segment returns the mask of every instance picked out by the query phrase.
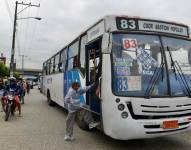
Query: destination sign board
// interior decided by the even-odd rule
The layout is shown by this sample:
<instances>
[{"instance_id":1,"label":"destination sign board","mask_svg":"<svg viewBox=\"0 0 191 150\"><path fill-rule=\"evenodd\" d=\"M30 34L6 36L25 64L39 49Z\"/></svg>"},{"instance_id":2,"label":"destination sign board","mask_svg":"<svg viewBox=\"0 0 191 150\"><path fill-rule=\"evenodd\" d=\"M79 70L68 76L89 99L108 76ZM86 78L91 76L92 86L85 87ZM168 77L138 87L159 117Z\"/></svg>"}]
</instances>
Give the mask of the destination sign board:
<instances>
[{"instance_id":1,"label":"destination sign board","mask_svg":"<svg viewBox=\"0 0 191 150\"><path fill-rule=\"evenodd\" d=\"M116 19L117 29L122 30L132 30L153 32L157 32L171 34L182 36L189 37L189 31L188 26L180 24L178 24L167 22L160 21L154 20L150 20L134 18L130 18L118 17Z\"/></svg>"}]
</instances>

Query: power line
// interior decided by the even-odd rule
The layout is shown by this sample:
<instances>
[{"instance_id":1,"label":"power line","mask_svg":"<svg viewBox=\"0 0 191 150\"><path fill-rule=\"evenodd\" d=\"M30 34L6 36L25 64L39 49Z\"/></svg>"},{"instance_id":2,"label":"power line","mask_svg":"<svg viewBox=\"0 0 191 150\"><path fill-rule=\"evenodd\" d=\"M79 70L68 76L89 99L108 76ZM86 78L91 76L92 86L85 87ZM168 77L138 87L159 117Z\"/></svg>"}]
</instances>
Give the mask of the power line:
<instances>
[{"instance_id":1,"label":"power line","mask_svg":"<svg viewBox=\"0 0 191 150\"><path fill-rule=\"evenodd\" d=\"M4 0L8 14L12 24L13 26L13 17L11 16L13 16L11 11L10 6L7 0ZM18 34L16 34L17 38L16 43L17 41L17 46L19 54L20 54L20 40L18 36Z\"/></svg>"},{"instance_id":2,"label":"power line","mask_svg":"<svg viewBox=\"0 0 191 150\"><path fill-rule=\"evenodd\" d=\"M17 6L20 5L27 5L28 7L28 5L36 7L40 7L40 5L31 5L31 3L27 4L28 3L22 3L24 2L20 3L17 1L16 0L15 10L14 21L13 36L12 45L11 56L10 71L10 76L13 76L14 68L14 62L15 48L15 37L17 22Z\"/></svg>"},{"instance_id":3,"label":"power line","mask_svg":"<svg viewBox=\"0 0 191 150\"><path fill-rule=\"evenodd\" d=\"M13 19L12 15L9 4L7 0L4 0L6 6L7 12L8 10L9 17L13 25Z\"/></svg>"},{"instance_id":4,"label":"power line","mask_svg":"<svg viewBox=\"0 0 191 150\"><path fill-rule=\"evenodd\" d=\"M24 40L23 44L24 42L23 49L24 49L23 52L23 54L26 50L27 41L28 37L29 29L30 29L29 24L29 20L26 20L25 28L24 33ZM30 14L30 7L29 7L27 15L28 18Z\"/></svg>"},{"instance_id":5,"label":"power line","mask_svg":"<svg viewBox=\"0 0 191 150\"><path fill-rule=\"evenodd\" d=\"M33 41L34 42L36 38L35 35L36 37L37 26L37 22L35 22L34 27L32 32L31 41L29 44L28 49L26 50L30 50L32 45L33 45ZM35 16L39 16L39 9L37 9L36 14Z\"/></svg>"}]
</instances>

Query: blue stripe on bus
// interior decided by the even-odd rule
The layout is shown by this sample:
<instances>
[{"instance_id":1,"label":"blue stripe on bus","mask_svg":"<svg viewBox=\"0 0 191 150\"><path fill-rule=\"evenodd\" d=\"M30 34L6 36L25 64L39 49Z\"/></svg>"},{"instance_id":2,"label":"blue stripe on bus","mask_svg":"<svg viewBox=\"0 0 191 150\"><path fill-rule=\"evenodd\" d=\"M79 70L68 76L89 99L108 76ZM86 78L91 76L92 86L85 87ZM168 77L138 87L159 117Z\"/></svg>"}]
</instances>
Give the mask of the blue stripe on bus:
<instances>
[{"instance_id":1,"label":"blue stripe on bus","mask_svg":"<svg viewBox=\"0 0 191 150\"><path fill-rule=\"evenodd\" d=\"M83 86L85 85L82 85L82 81L80 79L80 72L77 70L71 70L73 71L68 71L64 73L64 97L66 96L67 92L71 86L71 84L75 81L79 82L81 86ZM100 113L100 101L94 97L91 101L90 106L90 107L92 110L97 112ZM85 100L84 96L81 96L80 99L81 104L85 104ZM67 105L63 106L67 109Z\"/></svg>"},{"instance_id":2,"label":"blue stripe on bus","mask_svg":"<svg viewBox=\"0 0 191 150\"><path fill-rule=\"evenodd\" d=\"M82 87L82 84L80 80L80 72L77 70L70 70L72 71L68 71L64 73L64 97L65 97L69 89L74 81L77 82L79 82ZM80 96L80 102L83 104L85 104L85 101L84 96Z\"/></svg>"}]
</instances>

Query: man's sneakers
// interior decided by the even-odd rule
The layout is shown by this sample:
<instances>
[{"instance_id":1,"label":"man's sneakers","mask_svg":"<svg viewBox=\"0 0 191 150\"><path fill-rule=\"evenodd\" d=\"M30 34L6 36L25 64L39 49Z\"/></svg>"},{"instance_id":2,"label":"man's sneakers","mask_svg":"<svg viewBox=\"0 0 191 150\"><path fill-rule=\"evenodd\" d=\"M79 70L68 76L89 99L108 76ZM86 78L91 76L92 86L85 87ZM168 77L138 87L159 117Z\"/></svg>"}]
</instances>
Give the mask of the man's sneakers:
<instances>
[{"instance_id":1,"label":"man's sneakers","mask_svg":"<svg viewBox=\"0 0 191 150\"><path fill-rule=\"evenodd\" d=\"M65 134L64 140L66 141L70 141L70 137L66 135Z\"/></svg>"},{"instance_id":2,"label":"man's sneakers","mask_svg":"<svg viewBox=\"0 0 191 150\"><path fill-rule=\"evenodd\" d=\"M67 141L74 141L76 139L72 136L65 135L64 140Z\"/></svg>"},{"instance_id":3,"label":"man's sneakers","mask_svg":"<svg viewBox=\"0 0 191 150\"><path fill-rule=\"evenodd\" d=\"M99 124L100 126L100 122L93 122L89 123L89 129L92 129L98 126Z\"/></svg>"}]
</instances>

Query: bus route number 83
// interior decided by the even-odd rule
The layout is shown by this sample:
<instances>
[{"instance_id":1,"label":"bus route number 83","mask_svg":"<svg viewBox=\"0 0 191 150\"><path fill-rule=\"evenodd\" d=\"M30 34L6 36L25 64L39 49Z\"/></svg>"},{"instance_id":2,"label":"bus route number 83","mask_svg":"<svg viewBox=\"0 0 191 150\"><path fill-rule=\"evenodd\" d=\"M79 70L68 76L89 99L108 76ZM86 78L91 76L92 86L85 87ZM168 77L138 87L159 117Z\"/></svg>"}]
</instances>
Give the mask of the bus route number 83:
<instances>
[{"instance_id":1,"label":"bus route number 83","mask_svg":"<svg viewBox=\"0 0 191 150\"><path fill-rule=\"evenodd\" d=\"M122 19L120 22L122 30L123 29L136 29L136 24L135 20L130 20Z\"/></svg>"},{"instance_id":2,"label":"bus route number 83","mask_svg":"<svg viewBox=\"0 0 191 150\"><path fill-rule=\"evenodd\" d=\"M128 91L128 81L127 77L118 77L117 80L117 90L120 91Z\"/></svg>"},{"instance_id":3,"label":"bus route number 83","mask_svg":"<svg viewBox=\"0 0 191 150\"><path fill-rule=\"evenodd\" d=\"M117 28L120 30L124 30L129 29L133 30L138 29L138 24L137 20L124 18L117 18L116 22L117 20Z\"/></svg>"}]
</instances>

